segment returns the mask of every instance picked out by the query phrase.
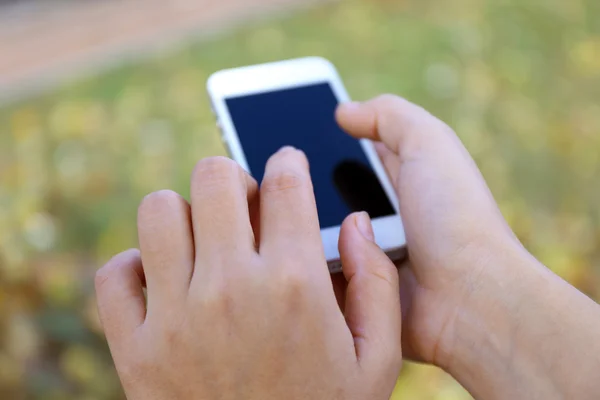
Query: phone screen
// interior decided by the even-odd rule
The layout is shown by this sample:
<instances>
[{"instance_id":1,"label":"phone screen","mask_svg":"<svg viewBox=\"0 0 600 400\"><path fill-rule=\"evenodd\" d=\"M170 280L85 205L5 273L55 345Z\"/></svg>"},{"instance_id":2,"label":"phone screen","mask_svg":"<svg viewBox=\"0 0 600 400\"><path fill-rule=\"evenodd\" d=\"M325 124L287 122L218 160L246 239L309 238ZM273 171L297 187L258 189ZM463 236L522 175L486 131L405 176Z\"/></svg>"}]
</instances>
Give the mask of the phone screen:
<instances>
[{"instance_id":1,"label":"phone screen","mask_svg":"<svg viewBox=\"0 0 600 400\"><path fill-rule=\"evenodd\" d=\"M395 211L369 162L360 142L342 131L335 120L335 110L338 103L330 84L322 83L263 93L227 98L226 103L236 130L251 173L260 183L262 179L268 158L283 146L290 145L304 151L309 161L321 228L339 226L347 215L356 211L367 211L372 218L394 215Z\"/></svg>"}]
</instances>

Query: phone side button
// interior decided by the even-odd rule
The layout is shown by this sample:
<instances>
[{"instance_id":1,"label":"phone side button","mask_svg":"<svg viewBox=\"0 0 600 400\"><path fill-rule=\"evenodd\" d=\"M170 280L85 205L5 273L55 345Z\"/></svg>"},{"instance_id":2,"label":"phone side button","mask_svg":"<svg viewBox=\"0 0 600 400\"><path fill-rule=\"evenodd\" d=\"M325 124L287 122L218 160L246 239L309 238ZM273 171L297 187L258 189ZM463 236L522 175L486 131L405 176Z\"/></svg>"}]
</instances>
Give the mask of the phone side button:
<instances>
[{"instance_id":1,"label":"phone side button","mask_svg":"<svg viewBox=\"0 0 600 400\"><path fill-rule=\"evenodd\" d=\"M224 134L221 126L217 121L217 126L219 130L221 142L222 142L229 156L232 156L232 152L229 143Z\"/></svg>"},{"instance_id":2,"label":"phone side button","mask_svg":"<svg viewBox=\"0 0 600 400\"><path fill-rule=\"evenodd\" d=\"M223 128L219 120L217 119L215 123L216 126L218 130L220 137L223 142L225 141L225 137L224 135Z\"/></svg>"}]
</instances>

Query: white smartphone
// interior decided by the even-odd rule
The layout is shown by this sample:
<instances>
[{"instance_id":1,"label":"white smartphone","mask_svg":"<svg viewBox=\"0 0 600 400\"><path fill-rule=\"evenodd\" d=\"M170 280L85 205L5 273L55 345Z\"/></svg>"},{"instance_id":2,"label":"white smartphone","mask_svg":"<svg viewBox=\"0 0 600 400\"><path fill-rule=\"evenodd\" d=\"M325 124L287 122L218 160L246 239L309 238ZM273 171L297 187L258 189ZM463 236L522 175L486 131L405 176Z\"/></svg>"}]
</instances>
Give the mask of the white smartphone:
<instances>
[{"instance_id":1,"label":"white smartphone","mask_svg":"<svg viewBox=\"0 0 600 400\"><path fill-rule=\"evenodd\" d=\"M315 56L278 62L218 71L209 78L207 87L222 138L232 158L260 182L263 176L267 159L283 146L290 145L304 151L309 161L325 253L331 273L338 272L341 267L338 245L340 226L346 216L355 211L367 211L371 217L377 244L395 261L406 255L405 235L394 190L370 141L354 139L340 129L335 119L337 103L349 101L349 97L335 68L329 61Z\"/></svg>"}]
</instances>

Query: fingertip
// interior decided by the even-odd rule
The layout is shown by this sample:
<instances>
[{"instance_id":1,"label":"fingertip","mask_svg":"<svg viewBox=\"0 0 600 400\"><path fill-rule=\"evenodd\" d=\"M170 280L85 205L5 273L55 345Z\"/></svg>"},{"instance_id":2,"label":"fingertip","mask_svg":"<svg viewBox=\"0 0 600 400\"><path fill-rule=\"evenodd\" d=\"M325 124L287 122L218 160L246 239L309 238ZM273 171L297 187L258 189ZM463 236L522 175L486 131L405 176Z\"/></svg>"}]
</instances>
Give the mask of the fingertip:
<instances>
[{"instance_id":1,"label":"fingertip","mask_svg":"<svg viewBox=\"0 0 600 400\"><path fill-rule=\"evenodd\" d=\"M374 233L372 225L371 220L367 212L359 212L354 215L354 221L356 226L358 230L365 239L371 242L375 241Z\"/></svg>"},{"instance_id":2,"label":"fingertip","mask_svg":"<svg viewBox=\"0 0 600 400\"><path fill-rule=\"evenodd\" d=\"M343 222L340 231L338 246L343 265L342 269L345 276L349 278L354 275L357 271L365 262L365 257L369 257L367 253L371 246L375 245L374 240L374 235L370 219L366 212L357 212L348 216Z\"/></svg>"},{"instance_id":3,"label":"fingertip","mask_svg":"<svg viewBox=\"0 0 600 400\"><path fill-rule=\"evenodd\" d=\"M289 145L285 145L279 149L277 153L283 154L295 152L295 151L299 151L298 149L293 146Z\"/></svg>"},{"instance_id":4,"label":"fingertip","mask_svg":"<svg viewBox=\"0 0 600 400\"><path fill-rule=\"evenodd\" d=\"M145 280L139 249L130 249L116 255L96 272L95 283L98 312L108 338L118 338L122 333L130 332L144 322L146 314L146 308L143 287Z\"/></svg>"},{"instance_id":5,"label":"fingertip","mask_svg":"<svg viewBox=\"0 0 600 400\"><path fill-rule=\"evenodd\" d=\"M357 229L355 221L356 215L358 213L353 213L345 218L341 225L339 238L338 241L338 245L340 253L343 253L354 235L353 234Z\"/></svg>"},{"instance_id":6,"label":"fingertip","mask_svg":"<svg viewBox=\"0 0 600 400\"><path fill-rule=\"evenodd\" d=\"M347 102L339 105L335 113L336 119L341 128L343 129L352 136L359 138L367 138L376 139L376 123L374 113L362 103L356 102Z\"/></svg>"},{"instance_id":7,"label":"fingertip","mask_svg":"<svg viewBox=\"0 0 600 400\"><path fill-rule=\"evenodd\" d=\"M355 212L347 216L342 223L340 231L340 240L349 239L363 239L372 242L375 240L371 220L368 213L363 211Z\"/></svg>"},{"instance_id":8,"label":"fingertip","mask_svg":"<svg viewBox=\"0 0 600 400\"><path fill-rule=\"evenodd\" d=\"M339 104L336 110L336 117L342 117L342 118L349 114L350 114L361 111L362 103L355 101L350 101L343 103Z\"/></svg>"},{"instance_id":9,"label":"fingertip","mask_svg":"<svg viewBox=\"0 0 600 400\"><path fill-rule=\"evenodd\" d=\"M286 146L275 153L267 161L260 189L260 244L259 252L266 257L280 257L282 248L286 248L286 253L290 256L290 252L297 252L298 255L306 253L307 246L313 249L322 249L322 242L319 227L319 223L314 191L307 158L303 152L290 146ZM311 252L311 268L320 269L320 273L327 273L326 262L321 262L322 252Z\"/></svg>"},{"instance_id":10,"label":"fingertip","mask_svg":"<svg viewBox=\"0 0 600 400\"><path fill-rule=\"evenodd\" d=\"M310 178L310 166L308 162L308 159L303 151L292 146L284 146L272 155L267 161L265 168L265 173L261 187L264 189L265 181L267 177L272 175L279 176L282 174L286 176L291 175L304 179ZM291 184L293 182L287 182Z\"/></svg>"},{"instance_id":11,"label":"fingertip","mask_svg":"<svg viewBox=\"0 0 600 400\"><path fill-rule=\"evenodd\" d=\"M370 218L366 212L358 212L352 214L346 218L341 227L338 245L341 259L343 272L348 280L358 273L363 274L376 275L382 277L393 285L397 285L397 269L386 253L382 250L376 242L374 232Z\"/></svg>"},{"instance_id":12,"label":"fingertip","mask_svg":"<svg viewBox=\"0 0 600 400\"><path fill-rule=\"evenodd\" d=\"M340 234L340 253L344 275L348 282L344 312L349 327L355 339L357 359L365 368L374 371L380 371L383 365L392 367L395 372L401 363L401 316L397 270L388 257L371 238L368 225L370 221L367 213L354 213L347 217L342 226Z\"/></svg>"},{"instance_id":13,"label":"fingertip","mask_svg":"<svg viewBox=\"0 0 600 400\"><path fill-rule=\"evenodd\" d=\"M137 248L130 248L112 257L107 264L130 263L135 262L140 259L140 250Z\"/></svg>"},{"instance_id":14,"label":"fingertip","mask_svg":"<svg viewBox=\"0 0 600 400\"><path fill-rule=\"evenodd\" d=\"M100 268L96 272L96 281L95 279L96 288L99 288L106 281L108 276L116 272L117 269L130 268L136 273L142 284L145 284L145 278L142 266L140 249L135 248L131 248L120 253L114 256Z\"/></svg>"},{"instance_id":15,"label":"fingertip","mask_svg":"<svg viewBox=\"0 0 600 400\"><path fill-rule=\"evenodd\" d=\"M304 151L295 147L290 145L286 145L281 148L276 152L267 160L267 164L280 163L280 162L289 163L299 164L307 168L309 167L308 159Z\"/></svg>"}]
</instances>

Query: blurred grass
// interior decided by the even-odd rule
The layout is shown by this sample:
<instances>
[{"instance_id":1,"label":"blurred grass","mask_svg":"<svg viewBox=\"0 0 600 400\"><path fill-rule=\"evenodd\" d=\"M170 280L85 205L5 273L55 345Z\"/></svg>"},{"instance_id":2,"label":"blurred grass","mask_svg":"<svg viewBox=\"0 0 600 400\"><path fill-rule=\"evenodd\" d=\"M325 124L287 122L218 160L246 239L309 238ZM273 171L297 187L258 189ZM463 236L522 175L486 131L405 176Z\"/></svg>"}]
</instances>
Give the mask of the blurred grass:
<instances>
[{"instance_id":1,"label":"blurred grass","mask_svg":"<svg viewBox=\"0 0 600 400\"><path fill-rule=\"evenodd\" d=\"M184 43L172 51L69 84L0 109L0 399L116 399L122 396L96 316L91 279L95 270L114 253L137 245L135 222L137 204L145 193L168 187L188 196L188 179L194 163L202 157L224 153L210 111L203 84L210 73L222 68L307 55L321 55L336 63L353 97L362 100L382 92L395 92L426 107L454 127L478 163L510 223L527 247L543 262L595 299L600 299L600 6L598 0L482 0L418 1L367 0L341 2L268 22L242 27L204 42ZM394 399L469 399L453 380L434 368L406 365Z\"/></svg>"}]
</instances>

